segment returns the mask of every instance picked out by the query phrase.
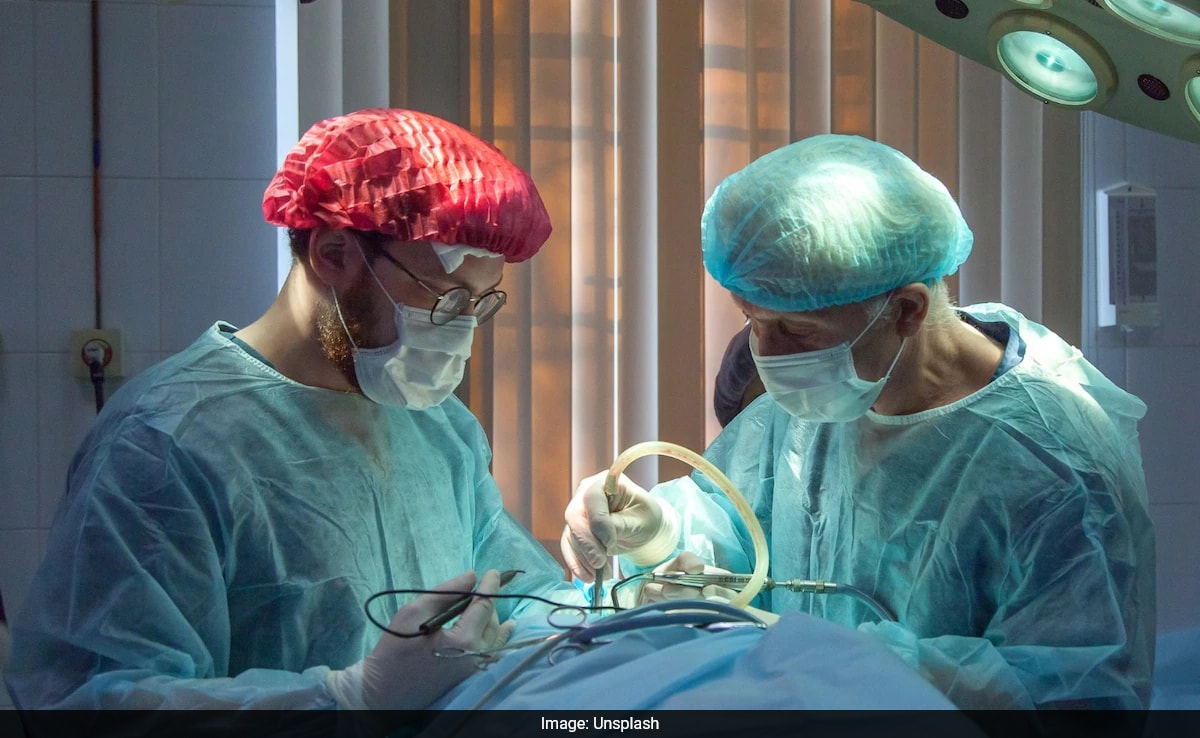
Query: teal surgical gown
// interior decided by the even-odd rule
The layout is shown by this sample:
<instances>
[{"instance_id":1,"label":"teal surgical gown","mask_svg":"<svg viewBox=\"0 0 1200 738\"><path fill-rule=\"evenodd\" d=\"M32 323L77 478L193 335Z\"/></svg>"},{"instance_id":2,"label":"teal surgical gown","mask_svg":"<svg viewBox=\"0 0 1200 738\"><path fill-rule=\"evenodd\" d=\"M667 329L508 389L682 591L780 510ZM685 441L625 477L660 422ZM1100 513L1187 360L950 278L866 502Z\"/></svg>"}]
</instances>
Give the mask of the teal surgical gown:
<instances>
[{"instance_id":1,"label":"teal surgical gown","mask_svg":"<svg viewBox=\"0 0 1200 738\"><path fill-rule=\"evenodd\" d=\"M874 414L845 424L818 424L795 419L765 394L740 414L705 452L748 499L769 540L770 573L776 580L803 579L842 582L865 590L897 614L899 622L881 622L863 603L847 594L812 594L775 590L763 593L756 604L775 612L798 610L875 634L962 708L1106 707L1145 708L1150 694L1155 628L1154 544L1136 430L1145 404L1111 383L1056 335L1002 305L988 304L966 309L979 321L1008 323L1027 344L1022 361L979 391L952 404L905 417ZM657 486L652 493L678 510L682 523L680 546L727 570L751 572L754 549L738 513L715 486L697 474Z\"/></svg>"},{"instance_id":2,"label":"teal surgical gown","mask_svg":"<svg viewBox=\"0 0 1200 738\"><path fill-rule=\"evenodd\" d=\"M381 634L364 616L363 603L379 589L430 588L468 569L524 569L506 590L555 597L574 592L557 563L507 512L488 468L490 449L477 421L456 397L424 412L382 407L356 395L308 387L289 380L229 338L232 326L218 323L183 352L144 372L112 397L72 462L67 491L50 532L47 555L14 628L14 647L7 677L19 707L334 708L325 680L328 669L348 667L368 654ZM388 596L379 601L378 619L387 622L402 600ZM496 603L501 619L516 614L511 599Z\"/></svg>"}]
</instances>

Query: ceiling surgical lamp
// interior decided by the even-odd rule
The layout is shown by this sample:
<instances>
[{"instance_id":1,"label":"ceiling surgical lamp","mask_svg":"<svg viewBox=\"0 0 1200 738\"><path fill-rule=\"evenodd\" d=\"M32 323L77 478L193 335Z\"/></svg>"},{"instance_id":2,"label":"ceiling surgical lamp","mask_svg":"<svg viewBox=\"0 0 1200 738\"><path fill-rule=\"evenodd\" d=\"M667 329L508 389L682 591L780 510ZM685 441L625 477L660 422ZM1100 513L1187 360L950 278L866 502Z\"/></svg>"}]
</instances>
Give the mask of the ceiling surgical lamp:
<instances>
[{"instance_id":1,"label":"ceiling surgical lamp","mask_svg":"<svg viewBox=\"0 0 1200 738\"><path fill-rule=\"evenodd\" d=\"M1167 40L1191 46L1200 46L1200 13L1190 10L1179 3L1168 0L1101 0L1104 6L1124 21L1143 31Z\"/></svg>"},{"instance_id":2,"label":"ceiling surgical lamp","mask_svg":"<svg viewBox=\"0 0 1200 738\"><path fill-rule=\"evenodd\" d=\"M859 0L882 14L965 57L995 69L1022 90L1047 103L1078 110L1092 110L1127 123L1200 144L1200 0Z\"/></svg>"},{"instance_id":3,"label":"ceiling surgical lamp","mask_svg":"<svg viewBox=\"0 0 1200 738\"><path fill-rule=\"evenodd\" d=\"M1068 107L1096 108L1106 102L1116 85L1116 73L1109 58L1095 42L1080 30L1048 14L1029 11L1015 11L998 17L989 30L988 47L994 67L998 68L1014 83L1036 97Z\"/></svg>"},{"instance_id":4,"label":"ceiling surgical lamp","mask_svg":"<svg viewBox=\"0 0 1200 738\"><path fill-rule=\"evenodd\" d=\"M1191 113L1196 122L1200 126L1200 54L1188 60L1184 67L1180 82L1185 91L1184 96Z\"/></svg>"}]
</instances>

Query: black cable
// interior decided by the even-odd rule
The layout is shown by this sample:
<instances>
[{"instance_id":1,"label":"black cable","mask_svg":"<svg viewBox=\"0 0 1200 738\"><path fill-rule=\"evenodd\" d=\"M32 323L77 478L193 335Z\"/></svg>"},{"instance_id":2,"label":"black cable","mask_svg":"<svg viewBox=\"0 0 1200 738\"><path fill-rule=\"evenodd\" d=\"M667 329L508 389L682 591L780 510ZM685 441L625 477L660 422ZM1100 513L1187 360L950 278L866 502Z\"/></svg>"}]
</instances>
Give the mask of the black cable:
<instances>
[{"instance_id":1,"label":"black cable","mask_svg":"<svg viewBox=\"0 0 1200 738\"><path fill-rule=\"evenodd\" d=\"M485 594L474 591L411 589L381 590L371 595L364 603L364 611L369 621L384 632L399 638L414 638L430 635L436 631L405 633L393 630L385 624L375 618L371 611L371 604L378 598L389 595L418 594L454 595L480 597L492 599L525 599L537 601L554 607L554 611L563 610L575 610L584 614L587 606L581 605L559 603L539 596L528 594L509 594L503 593ZM606 610L615 608L601 607Z\"/></svg>"},{"instance_id":2,"label":"black cable","mask_svg":"<svg viewBox=\"0 0 1200 738\"><path fill-rule=\"evenodd\" d=\"M98 360L94 359L89 362L90 376L94 389L96 409L97 415L101 411L105 402L105 392L104 387L105 377L102 363Z\"/></svg>"}]
</instances>

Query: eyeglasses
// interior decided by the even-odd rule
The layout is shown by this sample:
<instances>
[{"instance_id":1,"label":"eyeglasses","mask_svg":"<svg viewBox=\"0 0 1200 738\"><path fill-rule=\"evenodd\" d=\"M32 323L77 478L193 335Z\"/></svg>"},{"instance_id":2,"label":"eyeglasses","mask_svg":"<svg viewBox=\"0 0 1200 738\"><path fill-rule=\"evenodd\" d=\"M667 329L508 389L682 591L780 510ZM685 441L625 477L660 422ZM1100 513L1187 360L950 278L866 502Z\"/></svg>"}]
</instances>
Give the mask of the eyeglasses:
<instances>
[{"instance_id":1,"label":"eyeglasses","mask_svg":"<svg viewBox=\"0 0 1200 738\"><path fill-rule=\"evenodd\" d=\"M473 314L478 324L483 324L492 317L506 302L507 297L505 292L500 290L492 290L478 296L473 296L467 288L461 286L452 288L443 293L438 292L429 286L385 250L380 248L379 253L404 272L418 284L437 299L430 312L430 320L435 325L444 325L462 314L469 305L474 304Z\"/></svg>"}]
</instances>

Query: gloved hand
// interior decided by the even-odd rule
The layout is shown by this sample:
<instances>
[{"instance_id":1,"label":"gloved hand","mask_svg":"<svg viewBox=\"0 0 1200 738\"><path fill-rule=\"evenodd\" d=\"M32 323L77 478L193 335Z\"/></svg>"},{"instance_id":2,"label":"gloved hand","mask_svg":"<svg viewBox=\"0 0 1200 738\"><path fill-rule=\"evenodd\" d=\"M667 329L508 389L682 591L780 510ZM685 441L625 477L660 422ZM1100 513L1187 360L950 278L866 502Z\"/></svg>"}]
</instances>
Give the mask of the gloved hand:
<instances>
[{"instance_id":1,"label":"gloved hand","mask_svg":"<svg viewBox=\"0 0 1200 738\"><path fill-rule=\"evenodd\" d=\"M713 584L698 588L658 581L645 582L641 588L638 598L638 605L667 600L688 599L701 599L727 603L733 600L738 593L731 589ZM697 556L690 552L684 551L671 560L655 568L654 573L682 572L689 574L730 574L728 570L706 564ZM768 625L772 625L780 619L778 614L748 606L743 609L756 616Z\"/></svg>"},{"instance_id":2,"label":"gloved hand","mask_svg":"<svg viewBox=\"0 0 1200 738\"><path fill-rule=\"evenodd\" d=\"M638 605L661 601L687 599L707 599L710 595L723 598L727 601L737 594L734 591L717 585L706 585L703 589L693 586L689 586L662 581L648 581L641 587L638 599ZM657 574L670 573L703 574L729 574L729 571L707 564L693 553L684 550L679 555L655 568L653 572Z\"/></svg>"},{"instance_id":3,"label":"gloved hand","mask_svg":"<svg viewBox=\"0 0 1200 738\"><path fill-rule=\"evenodd\" d=\"M605 497L603 486L607 471L585 478L577 488L565 512L566 525L561 540L563 556L573 575L584 581L592 581L611 555L622 554L632 563L644 566L658 563L673 552L678 542L680 527L677 515L672 508L654 499L646 491L623 475L619 477L616 491L611 499Z\"/></svg>"},{"instance_id":4,"label":"gloved hand","mask_svg":"<svg viewBox=\"0 0 1200 738\"><path fill-rule=\"evenodd\" d=\"M453 625L425 636L402 639L385 632L376 646L363 660L345 670L330 670L326 683L340 708L348 709L415 710L424 708L475 671L476 661L472 658L448 658L435 656L434 651L454 648L472 651L503 645L511 634L514 625L512 620L500 625L491 599L475 598ZM390 622L389 628L401 633L416 633L422 623L439 613L462 595L425 594L400 608ZM434 588L434 590L470 591L476 582L476 573L468 571ZM490 569L480 578L476 592L495 595L499 588L499 573Z\"/></svg>"}]
</instances>

